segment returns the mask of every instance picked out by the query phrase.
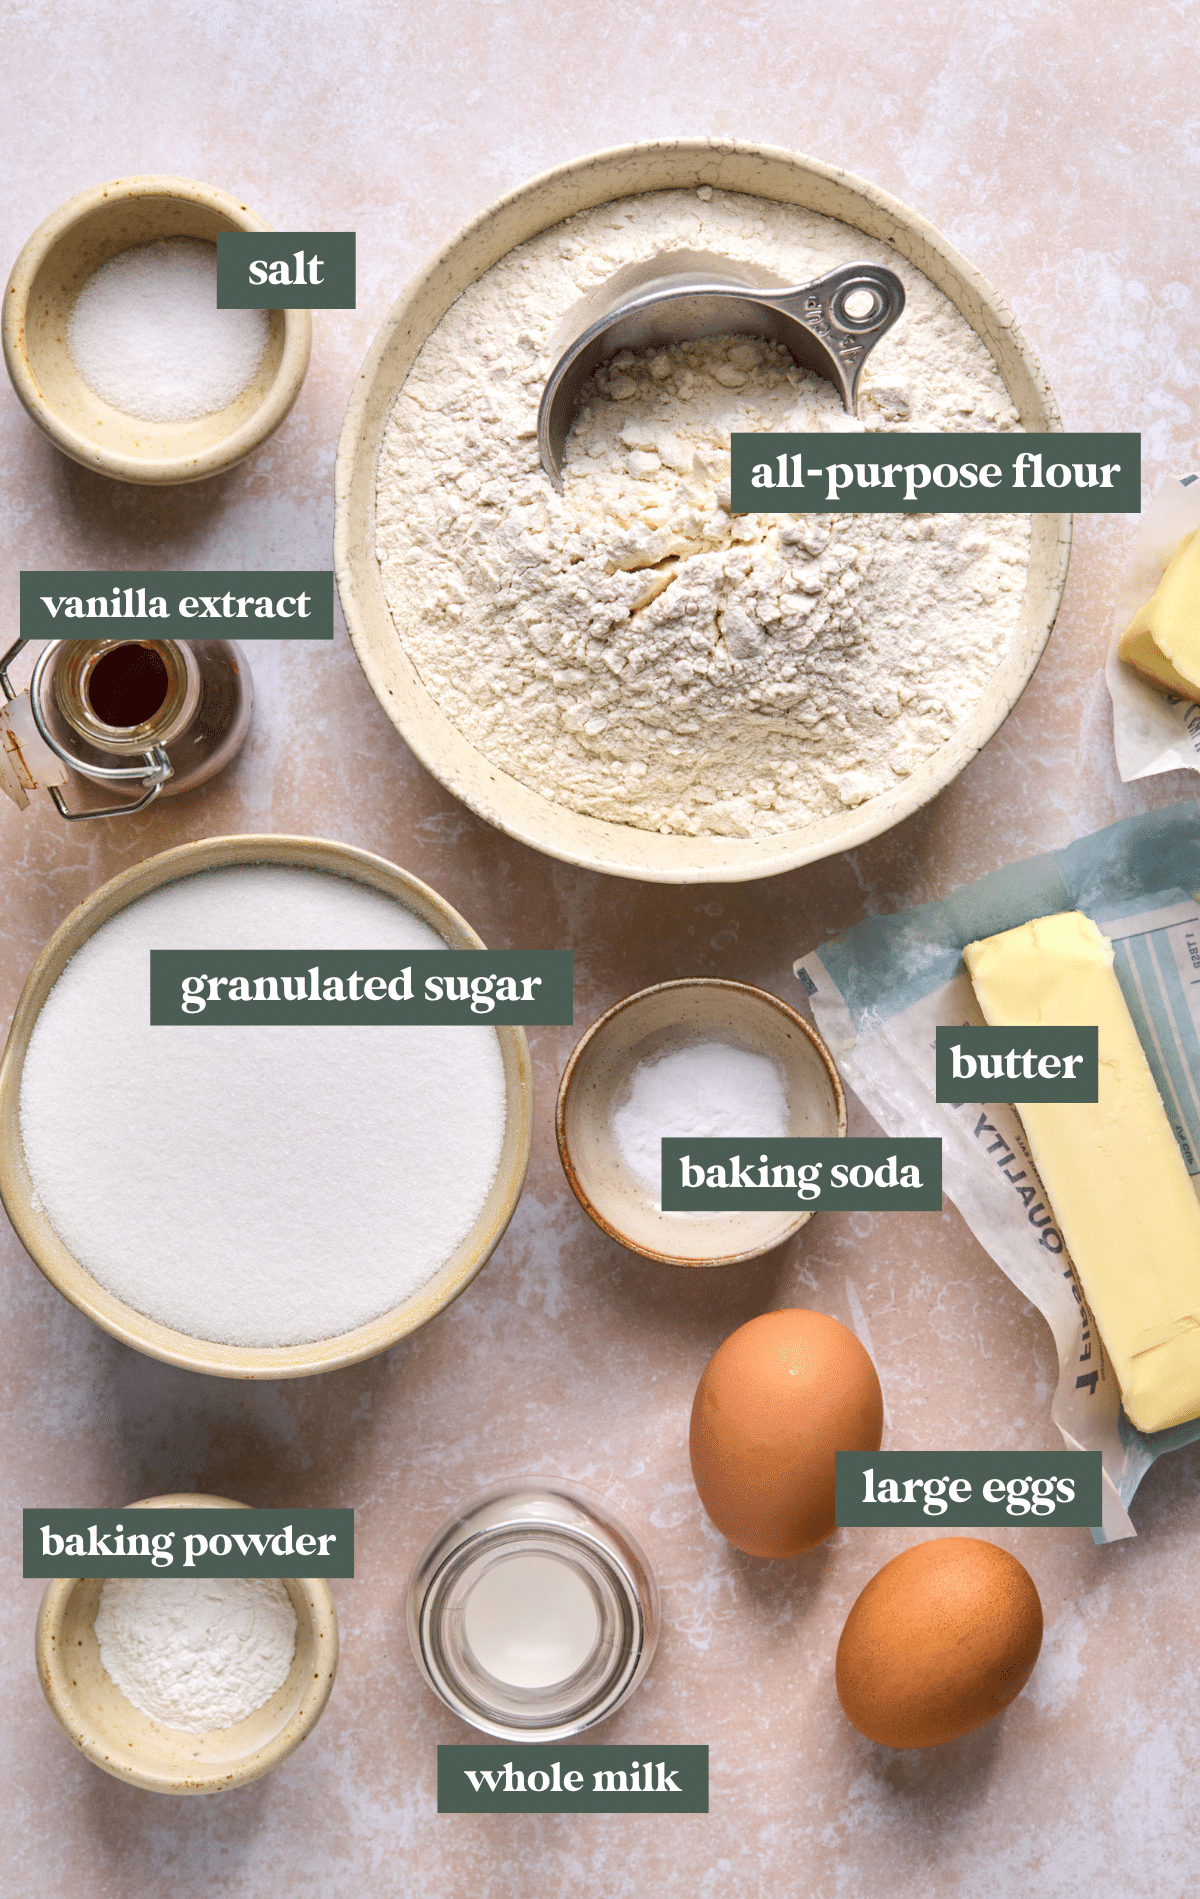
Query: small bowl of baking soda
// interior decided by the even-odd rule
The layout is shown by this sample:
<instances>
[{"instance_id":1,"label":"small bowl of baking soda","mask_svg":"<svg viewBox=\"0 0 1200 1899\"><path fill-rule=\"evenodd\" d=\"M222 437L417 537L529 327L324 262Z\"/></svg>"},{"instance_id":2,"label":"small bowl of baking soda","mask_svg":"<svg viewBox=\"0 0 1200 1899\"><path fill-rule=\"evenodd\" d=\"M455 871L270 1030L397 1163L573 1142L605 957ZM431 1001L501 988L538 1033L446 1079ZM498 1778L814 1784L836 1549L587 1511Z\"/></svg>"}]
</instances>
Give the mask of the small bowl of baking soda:
<instances>
[{"instance_id":1,"label":"small bowl of baking soda","mask_svg":"<svg viewBox=\"0 0 1200 1899\"><path fill-rule=\"evenodd\" d=\"M586 1031L564 1070L557 1103L556 1132L563 1169L582 1208L602 1230L632 1250L665 1263L693 1266L731 1265L766 1253L789 1238L812 1217L812 1208L762 1212L752 1208L710 1213L665 1211L660 1203L662 1138L760 1140L791 1137L838 1137L846 1135L846 1104L840 1077L827 1047L808 1023L774 994L748 985L719 979L690 979L659 984L622 999Z\"/></svg>"},{"instance_id":2,"label":"small bowl of baking soda","mask_svg":"<svg viewBox=\"0 0 1200 1899\"><path fill-rule=\"evenodd\" d=\"M299 394L312 348L309 311L217 308L216 239L221 232L267 230L268 226L240 200L211 186L176 177L147 175L110 182L73 197L42 222L21 251L9 277L0 324L5 362L17 394L31 418L67 456L107 476L141 484L180 484L221 473L256 449L283 421Z\"/></svg>"},{"instance_id":3,"label":"small bowl of baking soda","mask_svg":"<svg viewBox=\"0 0 1200 1899\"><path fill-rule=\"evenodd\" d=\"M49 1706L74 1746L105 1772L147 1790L178 1795L212 1793L243 1785L273 1769L308 1736L329 1699L338 1660L338 1624L332 1596L325 1580L165 1576L149 1578L59 1579L49 1582L39 1610L35 1640L39 1678ZM131 1536L140 1508L245 1508L220 1496L176 1493L129 1505Z\"/></svg>"}]
</instances>

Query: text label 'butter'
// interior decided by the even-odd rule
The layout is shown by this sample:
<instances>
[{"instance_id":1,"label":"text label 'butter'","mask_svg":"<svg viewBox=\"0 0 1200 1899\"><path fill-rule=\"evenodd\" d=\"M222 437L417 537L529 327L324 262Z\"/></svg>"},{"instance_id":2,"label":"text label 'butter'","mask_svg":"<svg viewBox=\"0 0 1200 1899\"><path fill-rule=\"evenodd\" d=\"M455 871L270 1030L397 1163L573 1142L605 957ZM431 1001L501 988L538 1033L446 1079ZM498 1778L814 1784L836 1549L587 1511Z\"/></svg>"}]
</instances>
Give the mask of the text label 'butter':
<instances>
[{"instance_id":1,"label":"text label 'butter'","mask_svg":"<svg viewBox=\"0 0 1200 1899\"><path fill-rule=\"evenodd\" d=\"M1098 1031L1095 1025L1050 1027L1026 1026L1009 1027L939 1026L936 1030L936 1101L948 1103L975 1102L1098 1102Z\"/></svg>"}]
</instances>

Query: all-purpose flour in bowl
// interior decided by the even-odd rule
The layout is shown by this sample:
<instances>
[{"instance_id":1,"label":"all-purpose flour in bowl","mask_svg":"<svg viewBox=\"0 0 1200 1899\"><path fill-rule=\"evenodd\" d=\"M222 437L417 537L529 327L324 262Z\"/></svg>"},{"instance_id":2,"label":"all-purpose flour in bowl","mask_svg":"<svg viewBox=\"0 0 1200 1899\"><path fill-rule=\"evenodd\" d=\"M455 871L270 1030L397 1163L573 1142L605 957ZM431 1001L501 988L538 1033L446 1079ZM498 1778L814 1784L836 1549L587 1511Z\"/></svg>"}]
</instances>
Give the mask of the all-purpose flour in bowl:
<instances>
[{"instance_id":1,"label":"all-purpose flour in bowl","mask_svg":"<svg viewBox=\"0 0 1200 1899\"><path fill-rule=\"evenodd\" d=\"M429 694L487 760L551 801L598 818L670 834L757 838L781 833L861 804L898 784L942 746L975 708L1018 626L1031 542L1028 517L951 515L731 516L727 482L732 431L1006 430L1019 421L994 358L948 297L887 244L805 208L705 187L630 196L586 210L516 247L460 295L425 342L394 404L377 469L376 550L392 621ZM797 367L780 347L751 338L715 338L617 358L595 374L568 444L562 495L540 468L535 426L541 390L583 300L618 271L680 248L754 266L793 286L859 258L889 265L903 278L907 309L867 362L855 421L828 382Z\"/></svg>"},{"instance_id":2,"label":"all-purpose flour in bowl","mask_svg":"<svg viewBox=\"0 0 1200 1899\"><path fill-rule=\"evenodd\" d=\"M20 1092L20 1128L26 1163L43 1213L75 1258L103 1286L141 1314L193 1337L237 1346L292 1346L344 1334L399 1305L430 1280L471 1230L498 1169L506 1121L505 1077L497 1032L489 1027L326 1025L150 1026L149 953L152 948L413 950L445 948L442 937L401 903L345 877L285 866L243 865L204 872L154 889L104 922L73 956L42 1006L25 1055Z\"/></svg>"}]
</instances>

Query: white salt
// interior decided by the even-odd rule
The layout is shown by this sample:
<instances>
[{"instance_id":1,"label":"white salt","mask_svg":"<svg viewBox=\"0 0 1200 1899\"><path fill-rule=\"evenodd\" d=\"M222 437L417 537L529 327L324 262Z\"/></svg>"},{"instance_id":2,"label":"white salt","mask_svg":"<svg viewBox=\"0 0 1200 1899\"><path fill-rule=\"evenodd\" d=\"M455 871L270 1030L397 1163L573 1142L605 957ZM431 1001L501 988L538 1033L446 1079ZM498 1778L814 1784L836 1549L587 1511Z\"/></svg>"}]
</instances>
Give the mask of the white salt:
<instances>
[{"instance_id":1,"label":"white salt","mask_svg":"<svg viewBox=\"0 0 1200 1899\"><path fill-rule=\"evenodd\" d=\"M169 238L126 249L107 261L82 286L68 321L68 346L79 372L95 393L117 409L147 421L179 421L199 418L228 406L257 374L268 340L268 312L257 309L218 309L216 245L196 238Z\"/></svg>"},{"instance_id":2,"label":"white salt","mask_svg":"<svg viewBox=\"0 0 1200 1899\"><path fill-rule=\"evenodd\" d=\"M490 1027L370 1025L149 1026L150 948L377 950L444 948L442 938L399 903L342 877L283 867L245 866L203 873L151 893L106 922L70 961L40 1012L26 1055L19 1103L23 1146L34 1189L53 1228L89 1273L140 1313L192 1336L240 1346L296 1345L349 1331L399 1304L430 1279L472 1228L495 1176L505 1129L505 1084L499 1039Z\"/></svg>"},{"instance_id":3,"label":"white salt","mask_svg":"<svg viewBox=\"0 0 1200 1899\"><path fill-rule=\"evenodd\" d=\"M729 1043L712 1040L686 1044L638 1064L611 1117L611 1128L619 1153L627 1168L658 1204L661 1187L661 1142L663 1138L784 1138L789 1132L785 1076L775 1060Z\"/></svg>"}]
</instances>

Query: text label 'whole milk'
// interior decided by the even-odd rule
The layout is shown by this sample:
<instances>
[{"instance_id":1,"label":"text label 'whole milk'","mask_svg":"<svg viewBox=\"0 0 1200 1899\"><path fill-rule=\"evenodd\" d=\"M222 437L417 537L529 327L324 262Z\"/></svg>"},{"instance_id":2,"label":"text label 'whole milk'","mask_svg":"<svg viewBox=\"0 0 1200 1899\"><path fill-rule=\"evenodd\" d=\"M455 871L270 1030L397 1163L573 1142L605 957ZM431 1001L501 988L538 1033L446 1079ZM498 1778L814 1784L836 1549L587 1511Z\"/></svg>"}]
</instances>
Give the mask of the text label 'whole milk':
<instances>
[{"instance_id":1,"label":"text label 'whole milk'","mask_svg":"<svg viewBox=\"0 0 1200 1899\"><path fill-rule=\"evenodd\" d=\"M709 1805L709 1753L708 1746L646 1743L624 1746L567 1743L552 1747L540 1745L441 1744L438 1748L438 1811L444 1813L537 1811L707 1813Z\"/></svg>"}]
</instances>

